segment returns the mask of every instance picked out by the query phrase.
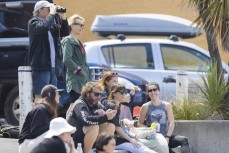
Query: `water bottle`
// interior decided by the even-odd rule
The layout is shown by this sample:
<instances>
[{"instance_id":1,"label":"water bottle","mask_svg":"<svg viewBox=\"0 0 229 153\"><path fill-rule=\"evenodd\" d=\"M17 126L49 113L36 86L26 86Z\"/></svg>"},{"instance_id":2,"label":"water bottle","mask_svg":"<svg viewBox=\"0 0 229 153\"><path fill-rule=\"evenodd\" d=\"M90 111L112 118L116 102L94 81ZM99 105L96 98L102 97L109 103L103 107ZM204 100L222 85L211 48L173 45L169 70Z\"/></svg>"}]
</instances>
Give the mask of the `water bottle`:
<instances>
[{"instance_id":1,"label":"water bottle","mask_svg":"<svg viewBox=\"0 0 229 153\"><path fill-rule=\"evenodd\" d=\"M76 153L83 153L82 146L82 145L83 144L79 143L78 142L77 147Z\"/></svg>"}]
</instances>

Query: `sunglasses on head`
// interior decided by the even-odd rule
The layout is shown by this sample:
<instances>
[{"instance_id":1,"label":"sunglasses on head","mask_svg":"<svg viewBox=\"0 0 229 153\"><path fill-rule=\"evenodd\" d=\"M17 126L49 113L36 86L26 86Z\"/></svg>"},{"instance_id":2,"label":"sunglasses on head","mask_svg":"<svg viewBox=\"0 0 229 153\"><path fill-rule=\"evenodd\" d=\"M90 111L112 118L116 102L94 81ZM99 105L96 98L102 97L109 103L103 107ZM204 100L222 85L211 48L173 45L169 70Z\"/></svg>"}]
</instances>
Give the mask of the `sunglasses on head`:
<instances>
[{"instance_id":1,"label":"sunglasses on head","mask_svg":"<svg viewBox=\"0 0 229 153\"><path fill-rule=\"evenodd\" d=\"M149 89L148 92L153 92L151 91L155 92L159 89L157 88L152 88L154 89Z\"/></svg>"},{"instance_id":2,"label":"sunglasses on head","mask_svg":"<svg viewBox=\"0 0 229 153\"><path fill-rule=\"evenodd\" d=\"M98 92L91 91L93 92L95 97L98 97L102 95L102 93Z\"/></svg>"},{"instance_id":3,"label":"sunglasses on head","mask_svg":"<svg viewBox=\"0 0 229 153\"><path fill-rule=\"evenodd\" d=\"M114 72L113 72L108 75L110 76L118 76L118 73Z\"/></svg>"},{"instance_id":4,"label":"sunglasses on head","mask_svg":"<svg viewBox=\"0 0 229 153\"><path fill-rule=\"evenodd\" d=\"M79 25L82 29L84 26L84 24L78 23L73 23L73 25Z\"/></svg>"}]
</instances>

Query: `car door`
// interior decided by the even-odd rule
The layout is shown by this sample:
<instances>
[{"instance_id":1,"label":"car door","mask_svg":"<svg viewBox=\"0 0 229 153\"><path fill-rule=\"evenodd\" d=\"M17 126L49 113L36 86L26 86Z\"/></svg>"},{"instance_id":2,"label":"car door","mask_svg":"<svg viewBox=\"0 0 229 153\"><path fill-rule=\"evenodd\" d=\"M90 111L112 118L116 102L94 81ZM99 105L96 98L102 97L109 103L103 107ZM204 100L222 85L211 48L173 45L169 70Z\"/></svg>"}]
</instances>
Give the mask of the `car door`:
<instances>
[{"instance_id":1,"label":"car door","mask_svg":"<svg viewBox=\"0 0 229 153\"><path fill-rule=\"evenodd\" d=\"M210 61L210 57L203 53L193 48L191 48L186 46L171 44L158 44L157 47L160 52L159 52L162 62L161 68L162 84L161 89L162 87L162 95L165 100L170 100L175 97L176 93L176 79L177 71L184 71L187 73L189 81L189 86L190 86L192 82L191 80L195 80L200 78L201 72L204 72ZM189 87L189 93L193 92L192 91L191 92Z\"/></svg>"},{"instance_id":2,"label":"car door","mask_svg":"<svg viewBox=\"0 0 229 153\"><path fill-rule=\"evenodd\" d=\"M152 43L138 43L134 42L136 43L122 43L113 45L103 46L102 49L102 53L108 64L112 69L116 70L130 73L138 76L144 79L149 82L153 82L152 81L160 83L162 83L160 70L157 68L162 64L158 62L158 56L156 52L157 51L153 52L155 44L154 46Z\"/></svg>"}]
</instances>

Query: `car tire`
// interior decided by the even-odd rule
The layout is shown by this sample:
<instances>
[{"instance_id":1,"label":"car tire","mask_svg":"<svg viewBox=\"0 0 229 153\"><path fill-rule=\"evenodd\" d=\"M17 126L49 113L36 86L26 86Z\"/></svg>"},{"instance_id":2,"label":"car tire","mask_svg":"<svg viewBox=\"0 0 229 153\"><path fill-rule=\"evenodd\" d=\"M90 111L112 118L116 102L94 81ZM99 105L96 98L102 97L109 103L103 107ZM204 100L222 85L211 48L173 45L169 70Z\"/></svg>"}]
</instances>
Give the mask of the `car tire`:
<instances>
[{"instance_id":1,"label":"car tire","mask_svg":"<svg viewBox=\"0 0 229 153\"><path fill-rule=\"evenodd\" d=\"M19 105L19 90L18 86L15 86L9 93L7 96L7 97L4 104L4 114L6 119L8 123L8 124L15 125L19 125L20 108Z\"/></svg>"}]
</instances>

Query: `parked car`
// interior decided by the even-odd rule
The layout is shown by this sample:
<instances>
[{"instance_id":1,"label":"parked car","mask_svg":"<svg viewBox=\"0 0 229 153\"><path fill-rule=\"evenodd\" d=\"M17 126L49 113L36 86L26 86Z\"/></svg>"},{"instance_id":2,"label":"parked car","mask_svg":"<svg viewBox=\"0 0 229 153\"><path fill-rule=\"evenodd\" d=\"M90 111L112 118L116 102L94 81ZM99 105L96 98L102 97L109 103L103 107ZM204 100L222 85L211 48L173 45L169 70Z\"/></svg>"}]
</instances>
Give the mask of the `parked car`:
<instances>
[{"instance_id":1,"label":"parked car","mask_svg":"<svg viewBox=\"0 0 229 153\"><path fill-rule=\"evenodd\" d=\"M10 1L0 1L0 118L2 117L6 118L6 119L9 124L18 125L19 121L20 113L19 92L18 85L18 66L25 66L29 65L28 59L29 49L29 42L27 29L28 21L32 16L32 12L35 4L38 0L32 0ZM119 72L119 79L129 88L134 85L139 86L142 90L141 92L137 93L132 105L141 105L145 100L145 86L146 82L145 80L131 74ZM96 81L103 75L104 71L109 69L100 64L88 61L88 63L91 72L92 80ZM66 91L62 94L60 103L64 106L69 103L69 96ZM61 77L63 78L58 78L58 87L66 89L65 77Z\"/></svg>"},{"instance_id":2,"label":"parked car","mask_svg":"<svg viewBox=\"0 0 229 153\"><path fill-rule=\"evenodd\" d=\"M136 14L132 15L125 15L97 16L91 28L92 32L101 36L118 35L118 33L129 35L155 35L168 36L174 33L179 36L173 36L168 39L140 38L125 38L125 35L120 35L117 39L113 39L96 41L86 42L85 47L88 60L101 64L109 65L112 70L117 70L121 72L127 72L142 77L148 82L155 82L159 83L161 91L161 98L164 100L170 100L176 96L176 75L178 70L186 71L189 79L199 78L201 72L205 70L205 66L209 64L210 60L209 52L197 46L197 45L179 40L178 37L186 38L195 37L191 32L197 27L190 27L192 22L179 18L166 15L140 15ZM228 66L224 63L222 63L226 75L228 76L229 70ZM200 29L198 35L202 33Z\"/></svg>"}]
</instances>

